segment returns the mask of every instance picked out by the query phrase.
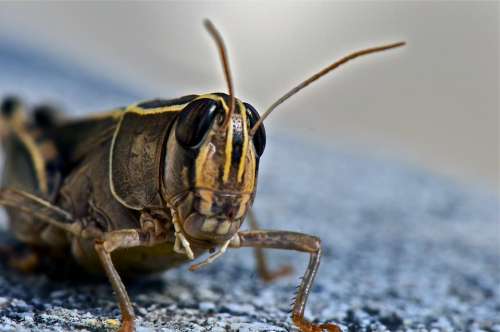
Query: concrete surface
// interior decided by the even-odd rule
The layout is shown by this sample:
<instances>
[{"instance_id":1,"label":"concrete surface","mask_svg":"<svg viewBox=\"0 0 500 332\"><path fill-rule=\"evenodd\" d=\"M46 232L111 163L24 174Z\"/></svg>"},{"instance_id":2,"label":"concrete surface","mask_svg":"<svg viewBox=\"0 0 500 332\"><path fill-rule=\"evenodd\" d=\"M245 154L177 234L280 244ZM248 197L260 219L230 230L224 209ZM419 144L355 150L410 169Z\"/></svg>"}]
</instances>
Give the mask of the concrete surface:
<instances>
[{"instance_id":1,"label":"concrete surface","mask_svg":"<svg viewBox=\"0 0 500 332\"><path fill-rule=\"evenodd\" d=\"M270 135L262 163L256 209L261 225L266 228L301 231L321 236L324 246L324 257L306 312L306 317L339 323L345 331L500 331L500 239L499 200L495 195L460 186L451 181L408 166L353 154L331 147L308 143L268 127ZM307 264L305 255L291 252L269 251L273 265L292 264L296 274L270 285L263 284L256 277L251 250L241 249L228 252L214 264L196 273L189 273L186 266L155 277L127 283L138 317L138 331L288 331L293 329L287 313L297 280ZM23 275L6 267L3 261L0 265L0 331L111 331L117 327L119 313L109 285L98 281L53 280L43 274ZM10 82L15 78L21 94L33 101L60 96L66 105L73 104L72 109L94 109L100 102L121 104L134 97L128 89L118 89L99 80L67 75L77 69L57 70L55 64L45 63L31 70L14 62L0 46L0 94L7 93ZM7 235L1 232L0 243L8 243ZM51 77L37 75L37 70L45 70Z\"/></svg>"}]
</instances>

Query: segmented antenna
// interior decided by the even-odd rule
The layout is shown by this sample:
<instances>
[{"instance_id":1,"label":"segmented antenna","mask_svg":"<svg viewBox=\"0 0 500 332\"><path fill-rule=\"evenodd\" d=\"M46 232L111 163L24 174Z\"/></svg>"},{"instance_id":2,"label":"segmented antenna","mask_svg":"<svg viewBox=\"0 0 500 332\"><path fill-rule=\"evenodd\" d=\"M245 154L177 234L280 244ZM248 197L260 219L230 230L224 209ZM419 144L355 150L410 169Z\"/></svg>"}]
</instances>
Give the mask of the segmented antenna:
<instances>
[{"instance_id":1,"label":"segmented antenna","mask_svg":"<svg viewBox=\"0 0 500 332\"><path fill-rule=\"evenodd\" d=\"M255 134L258 128L274 109L286 100L307 86L311 83L317 80L331 71L345 63L349 61L358 57L377 52L383 51L394 48L402 46L406 44L405 42L400 42L377 47L370 48L358 51L350 54L331 64L293 88L281 97L276 101L264 112L260 118L251 129L249 135L252 136Z\"/></svg>"},{"instance_id":2,"label":"segmented antenna","mask_svg":"<svg viewBox=\"0 0 500 332\"><path fill-rule=\"evenodd\" d=\"M220 34L211 21L205 18L204 23L206 28L216 42L219 53L223 66L225 78L228 86L228 90L230 98L230 102L229 111L224 122L223 127L227 125L233 114L235 106L235 99L234 94L231 74L228 61L226 48L223 40Z\"/></svg>"}]
</instances>

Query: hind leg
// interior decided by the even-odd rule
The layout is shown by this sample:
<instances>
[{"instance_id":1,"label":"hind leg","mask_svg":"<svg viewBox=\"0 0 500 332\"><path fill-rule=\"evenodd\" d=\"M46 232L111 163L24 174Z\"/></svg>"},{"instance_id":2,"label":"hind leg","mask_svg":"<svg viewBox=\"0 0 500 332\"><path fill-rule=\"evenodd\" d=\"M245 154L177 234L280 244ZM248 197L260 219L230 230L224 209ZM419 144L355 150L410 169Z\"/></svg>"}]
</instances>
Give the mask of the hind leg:
<instances>
[{"instance_id":1,"label":"hind leg","mask_svg":"<svg viewBox=\"0 0 500 332\"><path fill-rule=\"evenodd\" d=\"M71 213L35 195L19 190L7 188L0 190L0 204L11 209L12 211L28 215L35 219L39 220L41 225L45 223L56 229L72 234L73 236L85 238L96 238L102 236L102 231L84 224L82 220L78 220L73 217Z\"/></svg>"},{"instance_id":2,"label":"hind leg","mask_svg":"<svg viewBox=\"0 0 500 332\"><path fill-rule=\"evenodd\" d=\"M11 230L17 239L28 245L21 248L13 244L0 247L0 253L4 261L8 262L8 265L18 270L25 272L32 272L38 267L41 260L38 253L32 246L43 245L44 241L52 246L65 245L64 241L67 239L66 232L70 232L74 235L81 235L83 226L80 222L74 220L71 214L34 195L25 192L12 189L2 189L0 192L0 205L9 208Z\"/></svg>"},{"instance_id":3,"label":"hind leg","mask_svg":"<svg viewBox=\"0 0 500 332\"><path fill-rule=\"evenodd\" d=\"M21 190L7 188L0 190L0 205L13 209L14 211L26 213L47 223L74 234L79 234L80 228L79 223L75 221L72 215L68 212L37 196Z\"/></svg>"}]
</instances>

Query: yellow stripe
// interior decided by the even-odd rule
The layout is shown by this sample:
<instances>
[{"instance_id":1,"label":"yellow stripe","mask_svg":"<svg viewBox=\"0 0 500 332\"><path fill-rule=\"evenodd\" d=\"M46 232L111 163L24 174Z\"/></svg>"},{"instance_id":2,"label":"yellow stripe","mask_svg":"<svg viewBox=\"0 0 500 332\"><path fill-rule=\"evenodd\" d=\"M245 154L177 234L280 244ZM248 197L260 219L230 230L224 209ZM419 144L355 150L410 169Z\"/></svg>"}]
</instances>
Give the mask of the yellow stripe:
<instances>
[{"instance_id":1,"label":"yellow stripe","mask_svg":"<svg viewBox=\"0 0 500 332\"><path fill-rule=\"evenodd\" d=\"M227 134L227 138L225 150L226 157L225 162L224 168L223 181L226 182L228 181L231 166L232 152L233 128L233 123L232 119L229 119Z\"/></svg>"},{"instance_id":2,"label":"yellow stripe","mask_svg":"<svg viewBox=\"0 0 500 332\"><path fill-rule=\"evenodd\" d=\"M209 150L209 144L205 143L204 144L200 149L200 151L196 159L195 165L196 169L195 168L196 173L195 186L199 186L203 181L204 174L203 171L205 163L206 162ZM211 140L207 140L208 143Z\"/></svg>"},{"instance_id":3,"label":"yellow stripe","mask_svg":"<svg viewBox=\"0 0 500 332\"><path fill-rule=\"evenodd\" d=\"M115 142L117 138L124 117L122 116L114 132L109 152L109 167L108 172L110 190L114 198L118 200L119 202L125 206L135 210L139 209L141 207L132 206L127 204L116 192L113 179L113 153Z\"/></svg>"},{"instance_id":4,"label":"yellow stripe","mask_svg":"<svg viewBox=\"0 0 500 332\"><path fill-rule=\"evenodd\" d=\"M183 109L188 103L174 105L163 107L147 109L144 109L136 105L132 105L127 107L125 112L128 113L133 113L141 115L161 114L162 113L179 111Z\"/></svg>"},{"instance_id":5,"label":"yellow stripe","mask_svg":"<svg viewBox=\"0 0 500 332\"><path fill-rule=\"evenodd\" d=\"M168 112L179 111L183 109L186 105L196 100L203 99L210 99L219 102L223 105L224 111L227 113L229 109L225 102L224 98L220 96L212 94L204 94L206 95L201 95L195 98L191 101L186 103L162 107L145 109L139 106L140 103L128 106L125 111L140 114L140 115L157 114Z\"/></svg>"},{"instance_id":6,"label":"yellow stripe","mask_svg":"<svg viewBox=\"0 0 500 332\"><path fill-rule=\"evenodd\" d=\"M230 119L231 123L228 127L227 135L227 139L226 143L225 152L226 157L224 166L223 181L227 182L229 178L231 165L232 153L232 138L233 132L232 119ZM200 152L196 160L196 184L198 185L203 182L203 169L205 164L208 157L209 150L208 145L204 145L200 150ZM206 94L204 95L200 95L191 101L192 102L196 100L204 99L208 99L213 100L221 104L226 116L229 112L229 108L225 101L223 97L218 95L212 94ZM152 110L147 110L148 114ZM207 142L211 140L208 138ZM164 112L164 110L160 112Z\"/></svg>"},{"instance_id":7,"label":"yellow stripe","mask_svg":"<svg viewBox=\"0 0 500 332\"><path fill-rule=\"evenodd\" d=\"M250 150L250 154L251 168L249 169L253 170L254 173L256 169L256 154L255 150L252 145ZM255 185L256 175L254 174L253 173L251 177L252 181L250 185L250 188L246 190L250 190L253 192L255 189Z\"/></svg>"},{"instance_id":8,"label":"yellow stripe","mask_svg":"<svg viewBox=\"0 0 500 332\"><path fill-rule=\"evenodd\" d=\"M240 182L242 181L242 177L245 167L246 163L245 163L248 145L248 140L249 140L247 128L247 122L246 111L245 107L242 102L238 100L238 104L240 108L240 114L242 119L243 133L243 142L242 151L240 157L239 165L238 166L237 181Z\"/></svg>"},{"instance_id":9,"label":"yellow stripe","mask_svg":"<svg viewBox=\"0 0 500 332\"><path fill-rule=\"evenodd\" d=\"M33 137L26 129L26 122L24 110L16 110L15 117L8 121L8 124L13 128L13 132L24 145L28 151L32 160L36 178L38 182L39 188L42 193L47 194L48 192L48 183L45 165L45 160L42 154Z\"/></svg>"},{"instance_id":10,"label":"yellow stripe","mask_svg":"<svg viewBox=\"0 0 500 332\"><path fill-rule=\"evenodd\" d=\"M230 123L228 125L226 146L225 149L225 155L226 155L224 167L223 180L225 182L227 182L229 178L231 168L232 154L233 146L232 148L233 134L233 126L232 119L229 119ZM222 106L226 115L229 113L229 108L222 96L211 94L204 94L206 95L201 95L193 100L204 99L210 99L219 102ZM241 179L243 172L241 164L241 158L240 163L238 170L238 175ZM240 107L244 107L239 100L237 101L240 105ZM244 149L246 152L246 148L244 145ZM243 141L246 142L246 140Z\"/></svg>"},{"instance_id":11,"label":"yellow stripe","mask_svg":"<svg viewBox=\"0 0 500 332\"><path fill-rule=\"evenodd\" d=\"M18 128L17 132L18 136L28 150L32 159L34 166L35 171L40 188L42 193L47 194L48 192L47 178L45 166L45 161L40 151L32 137L30 135L20 128Z\"/></svg>"},{"instance_id":12,"label":"yellow stripe","mask_svg":"<svg viewBox=\"0 0 500 332\"><path fill-rule=\"evenodd\" d=\"M124 108L113 109L113 110L106 112L98 113L88 116L84 118L69 119L64 122L64 124L78 123L84 120L102 120L108 118L114 118L119 119L124 116L126 112L134 113L139 115L158 114L169 112L181 111L189 102L187 103L179 104L162 107L147 109L142 108L138 106L140 103L130 105Z\"/></svg>"},{"instance_id":13,"label":"yellow stripe","mask_svg":"<svg viewBox=\"0 0 500 332\"><path fill-rule=\"evenodd\" d=\"M232 140L233 130L232 119L229 119L230 123L228 124L227 137L226 145L225 150L226 157L224 166L223 181L226 182L228 181L230 172L231 165L232 151ZM201 95L194 100L201 99L210 99L221 103L222 106L226 115L229 113L229 108L225 101L223 97L217 95L209 94Z\"/></svg>"},{"instance_id":14,"label":"yellow stripe","mask_svg":"<svg viewBox=\"0 0 500 332\"><path fill-rule=\"evenodd\" d=\"M117 194L113 179L113 153L116 140L119 133L121 129L122 123L126 114L133 113L142 116L152 115L164 113L169 112L173 112L182 110L188 103L183 103L185 104L174 105L163 107L148 109L144 109L140 107L136 104L126 107L125 111L115 111L120 118L114 132L109 152L109 183L111 192L115 199L125 206L132 209L140 209L141 207L137 206L133 206L129 204L122 198Z\"/></svg>"},{"instance_id":15,"label":"yellow stripe","mask_svg":"<svg viewBox=\"0 0 500 332\"><path fill-rule=\"evenodd\" d=\"M225 104L224 98L221 96L220 96L213 94L204 94L206 95L201 95L194 99L193 101L195 100L206 99L210 99L215 101L220 102Z\"/></svg>"}]
</instances>

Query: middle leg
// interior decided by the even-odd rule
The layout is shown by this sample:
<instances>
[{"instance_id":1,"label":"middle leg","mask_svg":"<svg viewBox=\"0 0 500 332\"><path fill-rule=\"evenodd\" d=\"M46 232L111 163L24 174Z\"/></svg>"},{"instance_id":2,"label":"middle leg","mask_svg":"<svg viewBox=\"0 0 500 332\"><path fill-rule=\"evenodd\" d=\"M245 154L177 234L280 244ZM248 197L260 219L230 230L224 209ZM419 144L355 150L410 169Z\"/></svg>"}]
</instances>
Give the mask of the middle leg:
<instances>
[{"instance_id":1,"label":"middle leg","mask_svg":"<svg viewBox=\"0 0 500 332\"><path fill-rule=\"evenodd\" d=\"M255 254L257 272L259 276L263 281L267 282L271 282L281 277L289 275L293 272L293 268L289 265L285 265L280 267L276 270L272 271L269 267L268 260L263 248L259 247L254 247L254 256ZM252 208L250 209L247 216L250 228L253 231L257 231L260 229L255 215Z\"/></svg>"}]
</instances>

